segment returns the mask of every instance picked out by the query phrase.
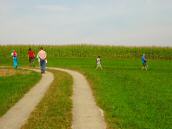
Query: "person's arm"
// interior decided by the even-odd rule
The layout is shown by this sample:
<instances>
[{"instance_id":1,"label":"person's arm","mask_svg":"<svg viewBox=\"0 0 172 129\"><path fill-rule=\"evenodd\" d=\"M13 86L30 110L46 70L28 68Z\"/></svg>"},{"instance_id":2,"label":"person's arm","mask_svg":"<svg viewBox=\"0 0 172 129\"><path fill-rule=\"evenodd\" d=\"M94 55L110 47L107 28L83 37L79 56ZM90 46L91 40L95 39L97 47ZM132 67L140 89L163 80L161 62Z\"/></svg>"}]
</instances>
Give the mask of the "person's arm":
<instances>
[{"instance_id":1,"label":"person's arm","mask_svg":"<svg viewBox=\"0 0 172 129\"><path fill-rule=\"evenodd\" d=\"M45 59L47 59L47 53L45 51Z\"/></svg>"},{"instance_id":2,"label":"person's arm","mask_svg":"<svg viewBox=\"0 0 172 129\"><path fill-rule=\"evenodd\" d=\"M39 51L37 54L37 58L39 58Z\"/></svg>"},{"instance_id":3,"label":"person's arm","mask_svg":"<svg viewBox=\"0 0 172 129\"><path fill-rule=\"evenodd\" d=\"M38 62L40 62L39 53L39 51L36 57L38 60Z\"/></svg>"}]
</instances>

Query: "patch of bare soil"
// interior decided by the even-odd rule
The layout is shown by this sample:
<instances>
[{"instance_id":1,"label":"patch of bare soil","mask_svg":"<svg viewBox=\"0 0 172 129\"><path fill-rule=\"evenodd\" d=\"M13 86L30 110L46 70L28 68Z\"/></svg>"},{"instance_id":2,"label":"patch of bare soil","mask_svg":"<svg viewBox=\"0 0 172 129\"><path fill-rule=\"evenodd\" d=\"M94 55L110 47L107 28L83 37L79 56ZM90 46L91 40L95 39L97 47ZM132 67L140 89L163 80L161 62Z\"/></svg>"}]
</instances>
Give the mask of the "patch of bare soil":
<instances>
[{"instance_id":1,"label":"patch of bare soil","mask_svg":"<svg viewBox=\"0 0 172 129\"><path fill-rule=\"evenodd\" d=\"M21 75L28 74L32 71L24 70L15 69L7 68L1 68L0 71L0 77L4 77L16 75L17 74L18 75L20 75L23 74Z\"/></svg>"}]
</instances>

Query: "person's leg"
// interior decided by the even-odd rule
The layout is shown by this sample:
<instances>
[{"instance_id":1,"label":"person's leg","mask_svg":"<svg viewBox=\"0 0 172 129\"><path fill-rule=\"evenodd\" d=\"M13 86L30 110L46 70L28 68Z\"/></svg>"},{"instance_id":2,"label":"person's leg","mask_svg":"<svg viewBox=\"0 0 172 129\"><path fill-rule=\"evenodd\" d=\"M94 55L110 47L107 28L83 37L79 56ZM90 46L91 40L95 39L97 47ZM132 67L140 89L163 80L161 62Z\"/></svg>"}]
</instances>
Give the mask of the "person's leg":
<instances>
[{"instance_id":1,"label":"person's leg","mask_svg":"<svg viewBox=\"0 0 172 129\"><path fill-rule=\"evenodd\" d=\"M40 60L41 69L41 73L45 73L45 69L46 65L45 60Z\"/></svg>"},{"instance_id":2,"label":"person's leg","mask_svg":"<svg viewBox=\"0 0 172 129\"><path fill-rule=\"evenodd\" d=\"M102 70L103 69L101 65L102 64L97 64L96 70L100 68Z\"/></svg>"},{"instance_id":3,"label":"person's leg","mask_svg":"<svg viewBox=\"0 0 172 129\"><path fill-rule=\"evenodd\" d=\"M146 70L147 70L147 66L146 65L148 64L144 63L143 65L143 69Z\"/></svg>"},{"instance_id":4,"label":"person's leg","mask_svg":"<svg viewBox=\"0 0 172 129\"><path fill-rule=\"evenodd\" d=\"M43 61L43 73L45 73L46 65L46 63L44 59Z\"/></svg>"},{"instance_id":5,"label":"person's leg","mask_svg":"<svg viewBox=\"0 0 172 129\"><path fill-rule=\"evenodd\" d=\"M15 68L15 60L13 56L13 68Z\"/></svg>"},{"instance_id":6,"label":"person's leg","mask_svg":"<svg viewBox=\"0 0 172 129\"><path fill-rule=\"evenodd\" d=\"M142 63L142 70L145 70L145 65L146 64Z\"/></svg>"},{"instance_id":7,"label":"person's leg","mask_svg":"<svg viewBox=\"0 0 172 129\"><path fill-rule=\"evenodd\" d=\"M98 68L98 64L96 67L96 71Z\"/></svg>"},{"instance_id":8,"label":"person's leg","mask_svg":"<svg viewBox=\"0 0 172 129\"><path fill-rule=\"evenodd\" d=\"M147 63L145 63L145 69L147 72Z\"/></svg>"},{"instance_id":9,"label":"person's leg","mask_svg":"<svg viewBox=\"0 0 172 129\"><path fill-rule=\"evenodd\" d=\"M101 65L97 64L96 69L97 70L101 67L99 66Z\"/></svg>"},{"instance_id":10,"label":"person's leg","mask_svg":"<svg viewBox=\"0 0 172 129\"><path fill-rule=\"evenodd\" d=\"M43 60L40 59L40 68L42 74L43 72Z\"/></svg>"},{"instance_id":11,"label":"person's leg","mask_svg":"<svg viewBox=\"0 0 172 129\"><path fill-rule=\"evenodd\" d=\"M33 68L34 64L34 58L31 58L31 65Z\"/></svg>"},{"instance_id":12,"label":"person's leg","mask_svg":"<svg viewBox=\"0 0 172 129\"><path fill-rule=\"evenodd\" d=\"M35 68L35 58L33 58L33 65Z\"/></svg>"},{"instance_id":13,"label":"person's leg","mask_svg":"<svg viewBox=\"0 0 172 129\"><path fill-rule=\"evenodd\" d=\"M29 64L31 67L31 58L29 56Z\"/></svg>"},{"instance_id":14,"label":"person's leg","mask_svg":"<svg viewBox=\"0 0 172 129\"><path fill-rule=\"evenodd\" d=\"M18 64L17 59L17 57L13 57L13 66L16 70Z\"/></svg>"},{"instance_id":15,"label":"person's leg","mask_svg":"<svg viewBox=\"0 0 172 129\"><path fill-rule=\"evenodd\" d=\"M101 63L100 65L100 69L103 70Z\"/></svg>"}]
</instances>

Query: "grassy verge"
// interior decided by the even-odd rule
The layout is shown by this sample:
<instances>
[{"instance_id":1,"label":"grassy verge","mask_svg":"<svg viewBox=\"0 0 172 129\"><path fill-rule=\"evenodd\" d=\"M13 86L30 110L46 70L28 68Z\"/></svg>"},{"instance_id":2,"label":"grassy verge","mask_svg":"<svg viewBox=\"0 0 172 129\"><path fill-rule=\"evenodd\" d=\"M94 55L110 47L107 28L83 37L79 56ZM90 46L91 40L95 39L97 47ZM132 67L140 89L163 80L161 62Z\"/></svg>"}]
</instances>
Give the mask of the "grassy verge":
<instances>
[{"instance_id":1,"label":"grassy verge","mask_svg":"<svg viewBox=\"0 0 172 129\"><path fill-rule=\"evenodd\" d=\"M171 129L172 125L172 119L171 121L172 112L172 108L171 104L172 100L172 66L172 61L152 60L148 61L149 67L149 71L141 71L141 65L140 60L127 60L103 59L103 63L104 71L95 71L95 63L94 59L90 58L83 58L85 59L77 58L57 58L56 61L50 62L54 66L70 68L80 71L87 76L87 78L90 82L91 85L98 104L105 112L106 120L108 125L108 129Z\"/></svg>"},{"instance_id":2,"label":"grassy verge","mask_svg":"<svg viewBox=\"0 0 172 129\"><path fill-rule=\"evenodd\" d=\"M168 72L162 69L155 70L144 72L146 71L132 70L128 69L123 70L111 68L103 71L95 72L97 71L86 71L87 78L89 79L92 85L92 88L96 97L97 102L105 112L108 125L108 129L158 129L171 129L172 125L171 117L172 113L171 114L172 108L171 104L172 98L172 87L171 89L172 82L170 78L172 78L172 72L169 68Z\"/></svg>"},{"instance_id":3,"label":"grassy verge","mask_svg":"<svg viewBox=\"0 0 172 129\"><path fill-rule=\"evenodd\" d=\"M54 73L55 77L54 81L50 87L48 91L43 99L39 104L35 110L31 115L28 121L22 128L23 129L71 129L71 122L72 116L71 112L72 104L71 98L70 98L72 94L72 77L66 73L57 71L51 71Z\"/></svg>"},{"instance_id":4,"label":"grassy verge","mask_svg":"<svg viewBox=\"0 0 172 129\"><path fill-rule=\"evenodd\" d=\"M34 84L38 82L41 77L39 73L34 72L25 70L19 70L21 69L15 70L15 71L11 69L11 71L9 68L9 71L2 69L0 71L4 71L6 72L1 72L3 76L0 76L0 116L1 116L11 107L31 88Z\"/></svg>"}]
</instances>

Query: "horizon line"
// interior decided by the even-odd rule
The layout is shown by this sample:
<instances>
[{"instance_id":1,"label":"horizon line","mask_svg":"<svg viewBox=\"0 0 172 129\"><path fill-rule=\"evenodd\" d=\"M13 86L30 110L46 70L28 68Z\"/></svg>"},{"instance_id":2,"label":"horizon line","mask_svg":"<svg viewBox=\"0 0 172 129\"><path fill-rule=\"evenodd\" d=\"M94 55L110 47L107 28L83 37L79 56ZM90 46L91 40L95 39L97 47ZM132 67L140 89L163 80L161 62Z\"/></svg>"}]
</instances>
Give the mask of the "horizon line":
<instances>
[{"instance_id":1,"label":"horizon line","mask_svg":"<svg viewBox=\"0 0 172 129\"><path fill-rule=\"evenodd\" d=\"M96 44L90 43L70 43L64 44L48 43L23 43L25 44L21 43L14 43L6 44L0 43L0 46L83 46L81 45L85 46L83 45L88 46L104 46L119 47L152 47L167 48L172 48L172 45L126 45L122 44L124 45L114 44L98 44L94 43Z\"/></svg>"}]
</instances>

